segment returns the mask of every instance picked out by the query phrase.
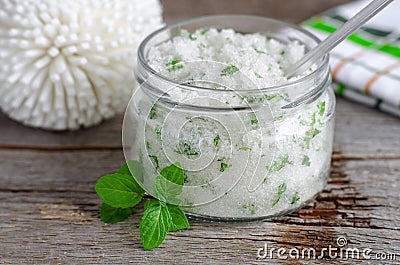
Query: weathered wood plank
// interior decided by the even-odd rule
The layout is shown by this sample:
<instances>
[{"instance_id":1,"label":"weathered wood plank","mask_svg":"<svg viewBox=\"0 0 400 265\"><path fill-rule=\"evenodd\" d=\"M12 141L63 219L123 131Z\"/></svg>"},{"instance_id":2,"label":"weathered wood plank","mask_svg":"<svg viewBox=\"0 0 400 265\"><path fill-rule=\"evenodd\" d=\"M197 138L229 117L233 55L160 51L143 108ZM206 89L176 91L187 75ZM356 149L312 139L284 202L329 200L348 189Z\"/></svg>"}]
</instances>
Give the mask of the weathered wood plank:
<instances>
[{"instance_id":1,"label":"weathered wood plank","mask_svg":"<svg viewBox=\"0 0 400 265\"><path fill-rule=\"evenodd\" d=\"M106 121L97 126L77 131L69 131L55 132L32 128L24 126L6 117L5 114L0 113L0 149L16 149L20 148L29 149L52 149L56 150L71 149L97 149L108 148L110 149L121 148L121 131L123 116L122 114L117 115L116 117Z\"/></svg>"},{"instance_id":2,"label":"weathered wood plank","mask_svg":"<svg viewBox=\"0 0 400 265\"><path fill-rule=\"evenodd\" d=\"M207 264L213 262L217 264L239 262L249 264L258 263L256 250L268 242L274 247L294 247L302 248L314 246L319 249L333 243L338 236L346 236L351 247L367 247L374 250L400 253L400 210L398 186L400 160L334 161L332 173L328 186L318 199L305 208L289 216L267 221L240 224L230 223L217 224L191 220L191 230L173 233L161 248L148 252L142 251L138 234L139 215L117 225L107 226L102 224L98 217L100 202L92 188L99 175L114 171L113 167L123 161L122 151L68 151L60 152L38 151L1 151L0 156L8 167L6 177L1 174L0 203L0 241L3 247L0 251L0 261L15 264L34 263L41 260L41 264L67 263L72 264L85 262L87 264L125 264L131 262L154 264L199 263ZM323 263L333 263L328 259L324 259ZM339 264L341 260L334 260L333 264ZM273 263L281 263L275 259ZM17 154L20 160L15 160Z\"/></svg>"},{"instance_id":3,"label":"weathered wood plank","mask_svg":"<svg viewBox=\"0 0 400 265\"><path fill-rule=\"evenodd\" d=\"M379 230L379 233L372 233L371 229L361 228L328 228L317 226L312 227L299 225L284 225L268 222L259 222L235 224L211 224L193 221L189 230L171 233L161 247L149 252L142 251L138 231L139 217L133 217L122 223L110 226L103 225L95 218L76 207L58 207L51 204L40 204L36 210L32 205L25 205L25 210L21 210L22 204L8 210L20 213L19 218L12 218L9 223L3 224L1 230L8 236L2 239L3 248L0 250L1 262L15 264L126 264L130 263L145 264L259 264L257 257L257 250L267 244L271 247L277 248L281 247L290 248L295 247L299 249L314 247L318 251L330 245L336 247L335 241L339 236L347 237L349 247L370 248L375 252L400 253L400 236L388 230ZM360 261L344 261L337 259L330 259L326 256L319 264L356 264ZM272 264L287 264L287 262L276 259L265 260ZM23 233L24 237L16 241L13 235ZM363 260L363 264L376 264L376 261ZM47 228L40 230L34 229L39 224ZM384 264L397 264L392 261Z\"/></svg>"},{"instance_id":4,"label":"weathered wood plank","mask_svg":"<svg viewBox=\"0 0 400 265\"><path fill-rule=\"evenodd\" d=\"M163 0L161 1L164 5L164 16L168 22L200 16L216 14L244 14L264 16L294 22L300 22L331 7L349 2L351 0L332 0L328 1L308 0L304 0L300 1L296 0L288 0L281 2L274 0L245 0L247 1L239 0L223 1L205 0L190 1L190 5L187 0Z\"/></svg>"},{"instance_id":5,"label":"weathered wood plank","mask_svg":"<svg viewBox=\"0 0 400 265\"><path fill-rule=\"evenodd\" d=\"M400 158L400 119L378 111L338 98L334 148L336 158L376 158L381 157L396 158ZM90 128L75 132L51 132L29 128L25 127L7 119L0 113L0 149L50 149L57 150L80 149L117 149L121 148L121 129L123 116L120 115L94 128Z\"/></svg>"}]
</instances>

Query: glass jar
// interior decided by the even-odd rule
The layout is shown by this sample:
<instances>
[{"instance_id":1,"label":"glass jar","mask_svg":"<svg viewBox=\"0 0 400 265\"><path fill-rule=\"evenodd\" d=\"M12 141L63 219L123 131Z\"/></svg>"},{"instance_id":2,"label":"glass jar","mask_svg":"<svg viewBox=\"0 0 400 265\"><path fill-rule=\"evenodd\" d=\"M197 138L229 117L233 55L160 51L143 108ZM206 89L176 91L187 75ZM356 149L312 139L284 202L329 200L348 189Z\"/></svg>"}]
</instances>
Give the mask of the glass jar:
<instances>
[{"instance_id":1,"label":"glass jar","mask_svg":"<svg viewBox=\"0 0 400 265\"><path fill-rule=\"evenodd\" d=\"M246 75L240 78L239 89L230 89L231 84L218 84L217 88L213 87L213 80L200 80L178 83L163 76L150 67L147 58L149 49L176 36L183 29L193 32L198 29L216 28L221 29L230 28L243 34L256 32L283 42L297 40L309 49L318 44L319 40L308 32L296 26L279 21L260 17L229 15L197 18L165 27L149 35L140 45L135 76L141 87L134 93L126 112L123 129L123 144L126 161L137 160L142 166L142 173L133 175L148 194L173 204L178 204L191 216L218 221L263 219L286 214L306 205L320 193L326 184L329 172L333 138L335 105L335 96L330 88L331 78L327 55L317 62L314 70L305 76L284 85L256 89ZM173 163L185 171L183 187L162 177L161 170ZM221 67L218 62L203 62L193 62L193 67L205 63L210 67ZM161 194L156 186L162 178L162 190L170 194Z\"/></svg>"}]
</instances>

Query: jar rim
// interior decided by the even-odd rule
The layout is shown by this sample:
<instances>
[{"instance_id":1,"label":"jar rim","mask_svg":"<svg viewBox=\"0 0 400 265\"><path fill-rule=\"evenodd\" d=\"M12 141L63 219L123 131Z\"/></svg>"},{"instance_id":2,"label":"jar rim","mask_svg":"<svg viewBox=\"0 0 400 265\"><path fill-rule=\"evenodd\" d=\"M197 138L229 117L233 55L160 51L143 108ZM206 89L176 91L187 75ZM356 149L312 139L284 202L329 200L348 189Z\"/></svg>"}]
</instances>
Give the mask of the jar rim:
<instances>
[{"instance_id":1,"label":"jar rim","mask_svg":"<svg viewBox=\"0 0 400 265\"><path fill-rule=\"evenodd\" d=\"M305 35L313 40L316 45L322 41L312 33L301 27L287 22L275 19L265 17L250 15L211 15L209 16L204 16L192 18L167 25L149 34L140 44L138 50L138 64L155 77L162 79L162 81L167 82L180 87L180 88L190 90L198 90L205 91L209 90L215 93L222 92L226 94L227 90L217 89L187 84L180 83L161 74L155 70L148 64L144 50L145 50L147 44L157 35L168 30L181 27L189 24L208 20L209 19L257 19L262 20L265 22L275 23L295 30ZM277 91L291 86L295 86L317 77L319 72L329 67L329 54L326 54L319 62L315 70L310 73L295 80L278 85L251 89L235 89L236 92L245 93L255 93ZM255 31L252 33L256 33L259 31Z\"/></svg>"}]
</instances>

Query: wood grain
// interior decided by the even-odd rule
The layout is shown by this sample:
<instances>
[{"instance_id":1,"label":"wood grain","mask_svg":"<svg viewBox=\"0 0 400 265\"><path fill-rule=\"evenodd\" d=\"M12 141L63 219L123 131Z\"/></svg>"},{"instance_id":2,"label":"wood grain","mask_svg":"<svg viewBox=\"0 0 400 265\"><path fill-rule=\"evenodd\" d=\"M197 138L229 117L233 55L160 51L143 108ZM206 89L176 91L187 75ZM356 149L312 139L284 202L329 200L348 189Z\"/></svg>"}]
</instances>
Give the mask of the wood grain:
<instances>
[{"instance_id":1,"label":"wood grain","mask_svg":"<svg viewBox=\"0 0 400 265\"><path fill-rule=\"evenodd\" d=\"M111 226L102 224L98 217L98 211L100 202L92 188L97 177L91 174L84 177L76 175L77 168L81 168L84 174L89 173L93 170L108 172L110 168L106 162L118 163L121 158L117 151L97 152L66 152L58 159L51 153L26 151L21 154L24 159L31 159L35 157L32 162L47 160L55 168L44 174L28 167L17 170L16 175L25 175L29 172L31 177L25 180L17 177L8 179L0 192L1 209L0 222L1 233L0 237L3 247L0 251L1 261L13 264L24 264L40 260L42 264L74 264L84 260L85 264L125 264L132 262L155 264L176 264L177 259L181 265L185 262L196 263L243 261L247 264L257 264L257 249L268 243L272 247L315 247L318 251L330 244L335 246L335 240L340 236L346 237L349 243L349 247L370 248L377 252L400 253L400 235L398 231L400 222L399 199L397 187L391 183L400 181L399 172L396 168L400 160L386 161L348 161L334 162L332 176L328 185L320 197L310 205L294 214L271 221L242 223L214 223L191 221L191 230L172 233L160 248L150 252L143 252L137 230L141 209L136 210L137 214L125 222ZM84 159L99 157L99 164L84 167ZM61 163L68 159L77 167L62 167ZM333 263L328 259L324 259L321 264ZM17 185L22 190L14 190Z\"/></svg>"}]
</instances>

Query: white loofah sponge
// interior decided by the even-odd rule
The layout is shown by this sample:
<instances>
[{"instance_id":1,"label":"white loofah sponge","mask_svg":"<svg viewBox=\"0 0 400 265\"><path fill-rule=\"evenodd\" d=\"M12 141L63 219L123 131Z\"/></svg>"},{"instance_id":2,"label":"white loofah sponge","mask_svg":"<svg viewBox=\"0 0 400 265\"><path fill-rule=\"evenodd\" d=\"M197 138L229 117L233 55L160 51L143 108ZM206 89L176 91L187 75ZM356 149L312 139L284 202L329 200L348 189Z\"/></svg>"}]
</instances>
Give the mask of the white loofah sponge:
<instances>
[{"instance_id":1,"label":"white loofah sponge","mask_svg":"<svg viewBox=\"0 0 400 265\"><path fill-rule=\"evenodd\" d=\"M0 108L10 117L27 125L48 129L64 130L90 126L98 123L105 118L111 117L115 112L124 108L136 84L133 77L133 68L136 61L137 48L141 40L149 33L162 25L162 10L158 0L0 0Z\"/></svg>"}]
</instances>

